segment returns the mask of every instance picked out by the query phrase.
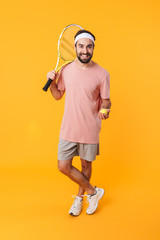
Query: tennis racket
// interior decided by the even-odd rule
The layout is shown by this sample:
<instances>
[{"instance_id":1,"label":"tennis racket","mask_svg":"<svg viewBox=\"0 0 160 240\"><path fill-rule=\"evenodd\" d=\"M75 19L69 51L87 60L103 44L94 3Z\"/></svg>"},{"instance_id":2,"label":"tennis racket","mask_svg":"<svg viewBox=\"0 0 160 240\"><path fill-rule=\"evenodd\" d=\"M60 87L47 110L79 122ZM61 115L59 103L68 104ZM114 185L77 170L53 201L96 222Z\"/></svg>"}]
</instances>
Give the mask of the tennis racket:
<instances>
[{"instance_id":1,"label":"tennis racket","mask_svg":"<svg viewBox=\"0 0 160 240\"><path fill-rule=\"evenodd\" d=\"M66 26L61 33L58 42L58 54L57 63L55 69L56 72L58 72L62 67L71 62L75 60L76 56L75 50L74 47L74 37L77 32L82 29L83 29L82 27L76 24L72 24L67 26ZM48 88L52 82L52 79L49 78L46 84L43 88L44 91L47 91L48 89Z\"/></svg>"}]
</instances>

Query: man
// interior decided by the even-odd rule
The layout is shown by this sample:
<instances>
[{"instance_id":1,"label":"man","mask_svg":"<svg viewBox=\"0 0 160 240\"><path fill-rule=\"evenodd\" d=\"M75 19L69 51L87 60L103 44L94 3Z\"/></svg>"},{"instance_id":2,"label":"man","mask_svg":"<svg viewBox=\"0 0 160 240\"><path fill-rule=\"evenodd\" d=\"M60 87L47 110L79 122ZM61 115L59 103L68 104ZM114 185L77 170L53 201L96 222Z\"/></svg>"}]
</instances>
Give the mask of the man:
<instances>
[{"instance_id":1,"label":"man","mask_svg":"<svg viewBox=\"0 0 160 240\"><path fill-rule=\"evenodd\" d=\"M93 162L98 154L99 156L99 134L101 127L101 120L108 119L111 105L110 96L110 75L106 70L93 61L91 60L93 55L95 36L87 30L79 30L75 36L75 49L77 57L75 61L65 66L61 70L60 75L53 70L47 74L47 79L51 78L53 81L50 87L50 90L54 98L57 100L61 99L65 91L65 109L60 132L60 136L58 148L58 169L79 185L79 190L74 202L69 211L69 215L77 216L81 213L84 193L86 190L89 206L86 211L87 214L93 214L97 208L99 200L104 196L104 189L92 186L89 181L91 176L92 168L92 160ZM81 172L72 165L73 156L80 156L82 166L82 170ZM56 79L58 79L57 84Z\"/></svg>"}]
</instances>

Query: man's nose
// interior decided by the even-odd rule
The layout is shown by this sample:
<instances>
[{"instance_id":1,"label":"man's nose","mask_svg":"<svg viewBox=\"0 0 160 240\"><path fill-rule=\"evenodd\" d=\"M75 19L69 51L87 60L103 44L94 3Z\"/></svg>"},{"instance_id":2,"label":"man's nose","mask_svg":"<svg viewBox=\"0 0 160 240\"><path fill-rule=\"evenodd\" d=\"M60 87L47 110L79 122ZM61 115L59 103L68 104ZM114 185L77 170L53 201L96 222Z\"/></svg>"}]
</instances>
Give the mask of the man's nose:
<instances>
[{"instance_id":1,"label":"man's nose","mask_svg":"<svg viewBox=\"0 0 160 240\"><path fill-rule=\"evenodd\" d=\"M83 53L88 53L88 51L87 47L85 48L84 46Z\"/></svg>"}]
</instances>

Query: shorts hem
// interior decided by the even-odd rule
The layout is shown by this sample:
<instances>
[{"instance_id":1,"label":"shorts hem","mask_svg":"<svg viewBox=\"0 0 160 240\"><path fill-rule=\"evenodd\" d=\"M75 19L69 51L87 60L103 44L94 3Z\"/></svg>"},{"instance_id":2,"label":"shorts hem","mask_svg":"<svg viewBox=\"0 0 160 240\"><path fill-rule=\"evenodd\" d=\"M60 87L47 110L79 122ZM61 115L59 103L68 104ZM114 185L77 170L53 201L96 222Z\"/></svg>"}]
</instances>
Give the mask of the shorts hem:
<instances>
[{"instance_id":1,"label":"shorts hem","mask_svg":"<svg viewBox=\"0 0 160 240\"><path fill-rule=\"evenodd\" d=\"M77 156L80 156L78 155L72 155L74 156L66 157L59 157L58 155L58 160L61 160L59 161L64 160L69 160Z\"/></svg>"}]
</instances>

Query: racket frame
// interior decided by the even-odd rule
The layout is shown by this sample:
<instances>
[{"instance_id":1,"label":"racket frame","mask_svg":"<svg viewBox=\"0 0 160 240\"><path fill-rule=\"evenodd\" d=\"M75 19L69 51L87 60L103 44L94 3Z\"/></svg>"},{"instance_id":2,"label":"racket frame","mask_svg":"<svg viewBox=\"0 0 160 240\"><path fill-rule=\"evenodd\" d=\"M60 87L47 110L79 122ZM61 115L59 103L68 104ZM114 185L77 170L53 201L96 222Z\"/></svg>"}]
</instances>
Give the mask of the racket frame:
<instances>
[{"instance_id":1,"label":"racket frame","mask_svg":"<svg viewBox=\"0 0 160 240\"><path fill-rule=\"evenodd\" d=\"M81 30L85 29L83 28L79 25L75 24L71 24L67 26L62 30L62 31L59 37L58 42L58 54L57 63L55 69L56 72L60 72L58 71L64 66L74 61L75 60L70 61L66 61L61 55L60 50L60 46L61 38L63 34L66 29L72 26L76 26L80 28ZM46 84L43 88L44 91L47 91L49 87L53 80L49 78ZM64 63L60 66L58 68L60 58L64 60L66 62Z\"/></svg>"}]
</instances>

